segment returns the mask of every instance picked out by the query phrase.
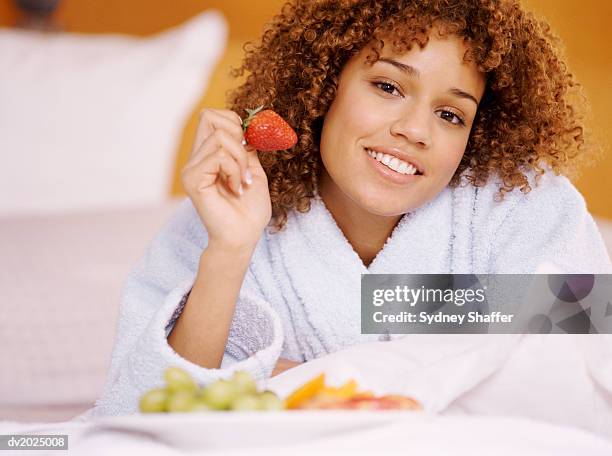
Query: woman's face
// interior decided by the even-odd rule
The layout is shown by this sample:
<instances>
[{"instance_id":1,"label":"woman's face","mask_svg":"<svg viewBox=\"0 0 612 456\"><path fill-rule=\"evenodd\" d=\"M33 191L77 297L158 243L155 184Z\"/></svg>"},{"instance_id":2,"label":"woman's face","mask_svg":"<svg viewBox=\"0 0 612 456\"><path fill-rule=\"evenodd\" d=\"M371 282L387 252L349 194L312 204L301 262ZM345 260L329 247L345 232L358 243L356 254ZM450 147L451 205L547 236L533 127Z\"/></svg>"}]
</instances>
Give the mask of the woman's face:
<instances>
[{"instance_id":1,"label":"woman's face","mask_svg":"<svg viewBox=\"0 0 612 456\"><path fill-rule=\"evenodd\" d=\"M431 200L448 185L463 156L478 104L485 88L485 79L472 63L464 63L462 59L467 47L455 36L440 38L432 34L426 47L421 50L417 44L408 52L401 56L389 54L385 46L381 53L381 59L372 66L365 65L367 50L363 50L347 63L340 75L336 96L324 120L320 148L324 168L319 185L319 191L324 198L328 197L358 206L371 214L390 216L404 214Z\"/></svg>"}]
</instances>

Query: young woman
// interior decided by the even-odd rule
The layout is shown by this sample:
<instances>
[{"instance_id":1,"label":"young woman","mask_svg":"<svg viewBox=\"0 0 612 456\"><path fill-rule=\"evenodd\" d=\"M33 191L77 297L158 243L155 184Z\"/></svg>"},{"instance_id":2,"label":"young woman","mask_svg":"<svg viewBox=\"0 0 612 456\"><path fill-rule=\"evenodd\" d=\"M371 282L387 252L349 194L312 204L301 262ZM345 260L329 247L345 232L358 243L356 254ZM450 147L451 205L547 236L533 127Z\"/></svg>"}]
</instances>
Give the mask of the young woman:
<instances>
[{"instance_id":1,"label":"young woman","mask_svg":"<svg viewBox=\"0 0 612 456\"><path fill-rule=\"evenodd\" d=\"M141 393L162 383L162 371L172 364L186 369L201 383L229 375L236 370L250 370L259 380L292 366L378 337L360 333L360 281L362 273L534 273L542 263L553 263L557 271L571 273L611 272L612 268L600 236L582 198L567 178L588 155L579 107L570 96L578 87L564 64L548 26L522 10L516 0L342 0L298 1L287 4L266 30L259 45L248 50L238 74L248 71L247 81L232 94L228 110L204 109L190 160L181 173L188 198L161 231L129 277L121 307L116 344L106 387L94 413L115 414L135 412ZM298 131L299 143L290 150L263 153L244 145L240 114L262 104L283 116Z\"/></svg>"}]
</instances>

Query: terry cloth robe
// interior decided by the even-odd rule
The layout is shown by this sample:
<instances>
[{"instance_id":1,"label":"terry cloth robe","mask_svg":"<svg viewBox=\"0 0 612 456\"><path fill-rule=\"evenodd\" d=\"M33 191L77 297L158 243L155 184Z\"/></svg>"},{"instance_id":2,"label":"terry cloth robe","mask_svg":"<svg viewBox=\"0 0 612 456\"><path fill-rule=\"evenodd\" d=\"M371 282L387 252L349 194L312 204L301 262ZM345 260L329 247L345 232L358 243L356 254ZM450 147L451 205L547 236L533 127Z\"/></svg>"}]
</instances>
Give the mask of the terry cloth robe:
<instances>
[{"instance_id":1,"label":"terry cloth robe","mask_svg":"<svg viewBox=\"0 0 612 456\"><path fill-rule=\"evenodd\" d=\"M469 185L454 189L446 188L436 198L402 218L375 259L366 267L351 246L320 198L316 196L308 213L291 212L284 231L274 234L265 229L257 245L240 291L221 369L206 369L181 357L168 345L167 338L193 284L202 252L207 247L207 234L190 200L186 199L163 227L128 277L120 308L115 345L105 388L95 407L86 416L130 414L137 411L139 398L148 389L163 386L163 371L170 366L178 366L186 370L201 384L230 376L236 370L248 370L260 381L269 377L279 357L300 361L307 361L358 343L380 340L378 335L362 335L360 326L361 310L360 292L361 274L378 273L420 274L425 273L534 273L543 262L553 263L560 273L611 273L612 269L602 238L579 193L566 178L548 172L527 195L517 190L505 195L503 202L495 201L497 181L479 189ZM478 344L489 350L496 344Z\"/></svg>"}]
</instances>

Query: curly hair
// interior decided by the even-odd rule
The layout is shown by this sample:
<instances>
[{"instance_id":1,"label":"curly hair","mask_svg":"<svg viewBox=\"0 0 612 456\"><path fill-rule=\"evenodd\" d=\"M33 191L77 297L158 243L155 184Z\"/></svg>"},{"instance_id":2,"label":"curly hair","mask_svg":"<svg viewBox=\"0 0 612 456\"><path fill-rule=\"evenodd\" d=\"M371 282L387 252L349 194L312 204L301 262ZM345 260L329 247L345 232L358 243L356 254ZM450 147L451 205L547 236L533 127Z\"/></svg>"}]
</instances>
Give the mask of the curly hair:
<instances>
[{"instance_id":1,"label":"curly hair","mask_svg":"<svg viewBox=\"0 0 612 456\"><path fill-rule=\"evenodd\" d=\"M385 44L390 44L394 53L403 54L416 43L423 48L434 25L441 35L451 34L464 39L469 49L463 59L473 62L486 78L486 85L462 160L449 184L453 186L461 185L463 179L475 186L484 186L493 172L500 177L499 199L516 187L526 194L531 189L525 172L535 171L537 185L545 164L557 174L573 175L588 156L583 118L587 105L579 85L563 61L561 41L552 33L548 23L523 10L517 0L295 0L287 3L265 28L260 41L244 44L245 55L241 67L232 69L231 75L238 78L248 72L245 82L228 95L229 108L243 114L245 109L263 105L284 117L297 130L298 142L292 149L258 155L267 176L272 206L272 227L283 229L289 210L308 211L323 166L319 151L323 119L335 96L340 73L348 60L369 45L374 53L367 56L369 64L374 64Z\"/></svg>"}]
</instances>

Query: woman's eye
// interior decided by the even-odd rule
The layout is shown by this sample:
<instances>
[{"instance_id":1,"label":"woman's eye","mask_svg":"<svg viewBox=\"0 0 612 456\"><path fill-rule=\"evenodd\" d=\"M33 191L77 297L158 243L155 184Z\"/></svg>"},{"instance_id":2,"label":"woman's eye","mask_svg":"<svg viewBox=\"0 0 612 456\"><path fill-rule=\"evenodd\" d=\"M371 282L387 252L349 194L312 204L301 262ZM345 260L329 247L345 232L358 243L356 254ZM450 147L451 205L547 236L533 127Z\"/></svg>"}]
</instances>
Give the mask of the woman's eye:
<instances>
[{"instance_id":1,"label":"woman's eye","mask_svg":"<svg viewBox=\"0 0 612 456\"><path fill-rule=\"evenodd\" d=\"M461 126L465 126L465 122L463 118L451 111L447 110L442 110L440 116L444 120L451 124ZM397 95L401 96L399 90L394 84L387 82L379 81L372 84L386 93L393 95L396 91Z\"/></svg>"},{"instance_id":2,"label":"woman's eye","mask_svg":"<svg viewBox=\"0 0 612 456\"><path fill-rule=\"evenodd\" d=\"M373 84L381 90L385 92L393 95L396 90L398 95L402 95L401 94L398 89L395 85L387 82L376 82Z\"/></svg>"},{"instance_id":3,"label":"woman's eye","mask_svg":"<svg viewBox=\"0 0 612 456\"><path fill-rule=\"evenodd\" d=\"M446 110L442 110L441 113L440 117L450 123L456 125L465 125L465 122L461 117L454 113L450 111Z\"/></svg>"}]
</instances>

